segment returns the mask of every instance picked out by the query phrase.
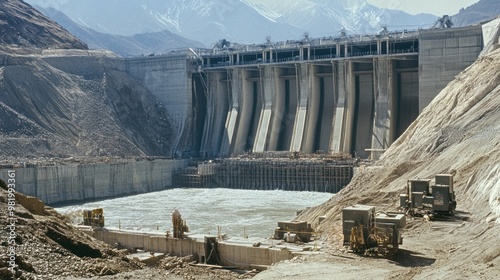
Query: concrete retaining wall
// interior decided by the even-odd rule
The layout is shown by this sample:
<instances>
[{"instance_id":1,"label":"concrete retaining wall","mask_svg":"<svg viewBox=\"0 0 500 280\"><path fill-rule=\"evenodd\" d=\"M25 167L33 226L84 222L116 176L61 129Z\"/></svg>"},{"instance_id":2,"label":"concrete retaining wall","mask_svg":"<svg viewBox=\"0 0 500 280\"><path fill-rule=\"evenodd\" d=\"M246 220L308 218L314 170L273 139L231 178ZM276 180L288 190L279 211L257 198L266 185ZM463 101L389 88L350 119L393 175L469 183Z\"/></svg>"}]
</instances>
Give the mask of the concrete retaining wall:
<instances>
[{"instance_id":1,"label":"concrete retaining wall","mask_svg":"<svg viewBox=\"0 0 500 280\"><path fill-rule=\"evenodd\" d=\"M419 37L419 73L420 77L419 82L419 111L421 112L433 99L450 81L454 80L455 76L472 64L477 59L483 48L482 25L475 25L461 28L438 29L422 30Z\"/></svg>"},{"instance_id":2,"label":"concrete retaining wall","mask_svg":"<svg viewBox=\"0 0 500 280\"><path fill-rule=\"evenodd\" d=\"M103 163L75 164L48 166L36 166L28 168L16 168L16 191L38 198L48 204L95 199L161 190L172 185L172 173L179 168L187 166L187 161L183 160L166 160L143 161L116 163ZM0 174L6 174L5 170L0 170Z\"/></svg>"},{"instance_id":3,"label":"concrete retaining wall","mask_svg":"<svg viewBox=\"0 0 500 280\"><path fill-rule=\"evenodd\" d=\"M195 238L177 239L160 235L156 235L118 230L97 229L93 231L86 231L86 233L108 244L113 245L117 243L128 248L140 248L144 250L159 253L166 253L180 257L195 254L199 255L199 261L202 262L206 257L204 242L203 238ZM267 247L269 246L254 247L250 244L245 244L225 242L219 242L217 247L221 258L221 265L228 266L235 266L244 269L250 269L258 267L269 266L277 262L290 259L297 255L306 253L299 249L291 250L287 247L281 246Z\"/></svg>"}]
</instances>

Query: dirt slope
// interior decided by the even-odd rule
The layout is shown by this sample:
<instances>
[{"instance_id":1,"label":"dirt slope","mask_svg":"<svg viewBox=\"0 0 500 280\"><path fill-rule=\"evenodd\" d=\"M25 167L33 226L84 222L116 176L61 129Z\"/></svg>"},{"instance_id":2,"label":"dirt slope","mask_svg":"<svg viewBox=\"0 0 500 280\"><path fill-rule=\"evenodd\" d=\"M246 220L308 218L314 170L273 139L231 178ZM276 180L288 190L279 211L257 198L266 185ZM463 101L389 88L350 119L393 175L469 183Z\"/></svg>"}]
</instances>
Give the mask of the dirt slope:
<instances>
[{"instance_id":1,"label":"dirt slope","mask_svg":"<svg viewBox=\"0 0 500 280\"><path fill-rule=\"evenodd\" d=\"M94 239L66 224L61 216L51 208L45 206L42 202L35 198L16 194L17 203L14 207L15 217L15 242L17 246L15 259L17 276L21 279L36 279L36 275L41 276L45 279L52 279L56 276L90 276L110 274L138 269L141 265L127 259L117 251L105 244ZM7 238L12 230L8 226L11 222L7 206L7 191L3 189L5 185L0 180L0 213L1 229L0 246L1 250L0 259L0 279L14 279L12 273L6 268L10 267L8 263L9 258L7 254L10 242Z\"/></svg>"},{"instance_id":2,"label":"dirt slope","mask_svg":"<svg viewBox=\"0 0 500 280\"><path fill-rule=\"evenodd\" d=\"M321 273L334 272L337 277L347 279L356 278L352 267L369 274L372 279L436 279L451 278L498 279L500 273L500 187L500 49L482 57L475 63L456 77L434 100L398 140L388 149L380 160L371 166L362 166L348 187L324 204L305 212L300 218L311 221L333 247L330 256L281 264L259 275L257 279L278 279L285 276L289 279L322 279ZM455 173L454 181L457 198L457 216L451 221L436 221L426 222L419 219L410 220L406 230L404 243L401 252L391 260L366 258L344 253L341 244L341 208L357 203L377 206L377 210L396 210L399 203L399 193L403 192L406 180L416 178L433 178L435 173ZM327 215L327 219L317 226L320 215ZM316 267L312 271L307 267Z\"/></svg>"}]
</instances>

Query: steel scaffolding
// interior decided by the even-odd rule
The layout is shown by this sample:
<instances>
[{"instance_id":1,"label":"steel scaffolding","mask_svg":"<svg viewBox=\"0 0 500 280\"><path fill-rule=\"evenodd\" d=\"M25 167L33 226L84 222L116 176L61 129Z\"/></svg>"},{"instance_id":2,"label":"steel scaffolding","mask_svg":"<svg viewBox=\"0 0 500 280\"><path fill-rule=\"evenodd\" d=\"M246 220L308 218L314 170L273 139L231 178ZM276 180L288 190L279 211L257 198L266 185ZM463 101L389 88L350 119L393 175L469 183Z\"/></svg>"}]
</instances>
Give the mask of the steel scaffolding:
<instances>
[{"instance_id":1,"label":"steel scaffolding","mask_svg":"<svg viewBox=\"0 0 500 280\"><path fill-rule=\"evenodd\" d=\"M215 162L198 164L198 166L185 169L174 175L173 182L174 187L195 188L208 188L213 187L262 190L273 190L310 191L336 193L350 182L353 175L353 168L356 164L355 160L349 158L310 156L305 157L289 153L277 155L273 154L265 157L259 154L249 157L229 158Z\"/></svg>"}]
</instances>

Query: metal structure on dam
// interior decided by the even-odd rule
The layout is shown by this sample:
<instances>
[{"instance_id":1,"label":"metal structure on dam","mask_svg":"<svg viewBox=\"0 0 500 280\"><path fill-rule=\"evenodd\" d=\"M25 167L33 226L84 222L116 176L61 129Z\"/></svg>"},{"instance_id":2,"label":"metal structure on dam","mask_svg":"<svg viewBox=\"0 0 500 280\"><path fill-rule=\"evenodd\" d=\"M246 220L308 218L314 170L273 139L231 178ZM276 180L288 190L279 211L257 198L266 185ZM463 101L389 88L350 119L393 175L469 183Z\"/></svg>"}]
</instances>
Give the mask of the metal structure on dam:
<instances>
[{"instance_id":1,"label":"metal structure on dam","mask_svg":"<svg viewBox=\"0 0 500 280\"><path fill-rule=\"evenodd\" d=\"M241 155L248 152L286 151L308 153L322 152L331 154L346 153L363 158L376 158L398 138L425 107L454 76L474 62L483 46L481 25L462 28L434 29L405 32L382 32L378 35L312 39L305 36L304 40L275 43L268 42L261 45L232 45L223 40L214 49L196 53L190 78L192 94L192 149L210 157Z\"/></svg>"}]
</instances>

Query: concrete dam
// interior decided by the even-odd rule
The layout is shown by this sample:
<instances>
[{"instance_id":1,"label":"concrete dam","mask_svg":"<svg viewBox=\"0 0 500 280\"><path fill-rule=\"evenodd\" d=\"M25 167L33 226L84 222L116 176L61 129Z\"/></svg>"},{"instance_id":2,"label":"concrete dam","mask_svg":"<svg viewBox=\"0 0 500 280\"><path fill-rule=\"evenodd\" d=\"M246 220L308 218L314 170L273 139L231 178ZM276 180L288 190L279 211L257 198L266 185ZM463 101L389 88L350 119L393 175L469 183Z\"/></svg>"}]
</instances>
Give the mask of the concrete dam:
<instances>
[{"instance_id":1,"label":"concrete dam","mask_svg":"<svg viewBox=\"0 0 500 280\"><path fill-rule=\"evenodd\" d=\"M422 30L410 32L383 32L377 35L314 39L304 38L303 40L240 46L218 46L212 50L198 55L196 71L191 72L193 104L193 150L211 157L240 155L246 152L286 151L308 153L345 153L362 158L376 158L397 139L453 77L474 62L483 48L482 27L478 25L464 28Z\"/></svg>"},{"instance_id":2,"label":"concrete dam","mask_svg":"<svg viewBox=\"0 0 500 280\"><path fill-rule=\"evenodd\" d=\"M383 31L375 35L330 37L311 39L306 36L300 40L273 43L269 38L265 44L246 45L234 44L221 40L212 50L198 49L158 56L152 56L125 60L127 73L141 80L164 104L178 126L175 156L218 159L215 163L196 164L175 174L172 179L178 187L231 187L251 189L277 189L336 192L349 183L354 171L355 161L338 160L346 155L363 159L377 159L408 127L441 90L459 73L473 63L483 49L486 33L481 25L459 28L451 28L396 32ZM203 169L210 165L209 172Z\"/></svg>"},{"instance_id":3,"label":"concrete dam","mask_svg":"<svg viewBox=\"0 0 500 280\"><path fill-rule=\"evenodd\" d=\"M177 158L223 158L212 164L187 167L187 161L160 168L167 179L152 174L136 181L140 184L116 190L112 179L115 173L103 174L104 179L80 180L80 173L89 168L96 171L95 166L64 169L36 169L46 173L32 172L28 167L20 170L25 193L36 196L48 203L97 198L151 190L159 190L172 185L195 187L201 186L258 189L277 189L337 192L351 180L355 160L338 160L346 157L369 158L375 159L397 139L435 97L455 76L474 62L482 50L490 32L481 24L468 27L397 32L382 32L376 35L331 37L281 42L269 42L258 45L220 44L210 50L189 49L168 54L132 58L98 57L93 60L79 55L61 57L51 56L44 59L54 67L79 75L100 75L111 70L124 71L144 85L163 105L173 121L176 130L174 148L171 156ZM51 187L43 187L37 182L42 176ZM105 60L104 67L96 70L96 61ZM67 186L57 186L62 182L70 182ZM142 170L143 165L130 165Z\"/></svg>"},{"instance_id":4,"label":"concrete dam","mask_svg":"<svg viewBox=\"0 0 500 280\"><path fill-rule=\"evenodd\" d=\"M210 50L191 50L162 55L124 59L125 71L142 82L164 105L178 128L174 156L193 156L220 157L235 156L250 152L282 151L308 153L347 153L360 158L376 158L398 138L432 100L455 76L474 62L484 47L483 25L474 25L469 27L396 32L383 32L377 35L332 37L282 42L251 45L219 45Z\"/></svg>"}]
</instances>

